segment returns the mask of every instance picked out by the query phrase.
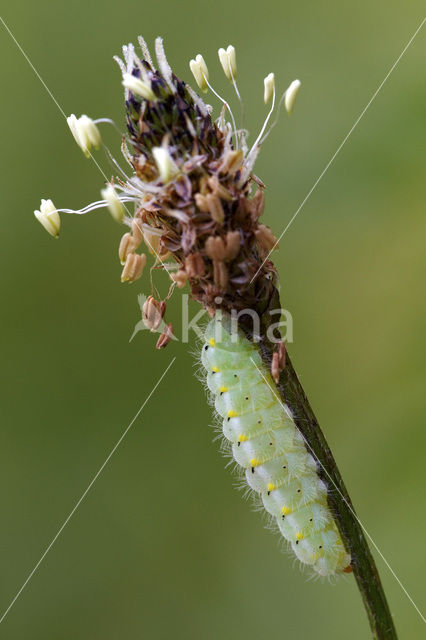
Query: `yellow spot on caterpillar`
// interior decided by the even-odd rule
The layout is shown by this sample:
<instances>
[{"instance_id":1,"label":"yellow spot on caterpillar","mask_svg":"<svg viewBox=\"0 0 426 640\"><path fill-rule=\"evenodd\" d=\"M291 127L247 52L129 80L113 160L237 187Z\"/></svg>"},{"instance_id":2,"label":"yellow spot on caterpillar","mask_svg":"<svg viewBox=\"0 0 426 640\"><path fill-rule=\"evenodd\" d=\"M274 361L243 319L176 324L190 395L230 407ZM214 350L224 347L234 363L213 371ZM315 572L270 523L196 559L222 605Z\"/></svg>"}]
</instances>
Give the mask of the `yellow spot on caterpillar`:
<instances>
[{"instance_id":1,"label":"yellow spot on caterpillar","mask_svg":"<svg viewBox=\"0 0 426 640\"><path fill-rule=\"evenodd\" d=\"M252 458L250 461L250 465L253 467L255 467L259 465L260 464L261 464L257 458Z\"/></svg>"},{"instance_id":2,"label":"yellow spot on caterpillar","mask_svg":"<svg viewBox=\"0 0 426 640\"><path fill-rule=\"evenodd\" d=\"M218 367L214 366L212 368L212 372L216 373L220 371L219 370Z\"/></svg>"},{"instance_id":3,"label":"yellow spot on caterpillar","mask_svg":"<svg viewBox=\"0 0 426 640\"><path fill-rule=\"evenodd\" d=\"M275 484L272 483L268 483L267 487L268 491L272 491L277 488Z\"/></svg>"},{"instance_id":4,"label":"yellow spot on caterpillar","mask_svg":"<svg viewBox=\"0 0 426 640\"><path fill-rule=\"evenodd\" d=\"M289 515L291 513L291 509L287 508L289 507L283 506L281 510L284 515Z\"/></svg>"},{"instance_id":5,"label":"yellow spot on caterpillar","mask_svg":"<svg viewBox=\"0 0 426 640\"><path fill-rule=\"evenodd\" d=\"M209 341L210 346L214 347L215 345L215 341L212 337Z\"/></svg>"},{"instance_id":6,"label":"yellow spot on caterpillar","mask_svg":"<svg viewBox=\"0 0 426 640\"><path fill-rule=\"evenodd\" d=\"M228 388L227 387L221 386L220 388L219 386L219 390L222 394L223 393L228 391Z\"/></svg>"},{"instance_id":7,"label":"yellow spot on caterpillar","mask_svg":"<svg viewBox=\"0 0 426 640\"><path fill-rule=\"evenodd\" d=\"M297 532L296 535L297 540L302 540L304 537L302 533L301 532Z\"/></svg>"},{"instance_id":8,"label":"yellow spot on caterpillar","mask_svg":"<svg viewBox=\"0 0 426 640\"><path fill-rule=\"evenodd\" d=\"M238 437L238 439L240 442L244 442L248 440L248 439L244 434L240 434ZM251 459L254 460L256 459Z\"/></svg>"},{"instance_id":9,"label":"yellow spot on caterpillar","mask_svg":"<svg viewBox=\"0 0 426 640\"><path fill-rule=\"evenodd\" d=\"M228 417L233 418L233 417L237 417L237 413L235 411L231 410L229 410L228 413Z\"/></svg>"}]
</instances>

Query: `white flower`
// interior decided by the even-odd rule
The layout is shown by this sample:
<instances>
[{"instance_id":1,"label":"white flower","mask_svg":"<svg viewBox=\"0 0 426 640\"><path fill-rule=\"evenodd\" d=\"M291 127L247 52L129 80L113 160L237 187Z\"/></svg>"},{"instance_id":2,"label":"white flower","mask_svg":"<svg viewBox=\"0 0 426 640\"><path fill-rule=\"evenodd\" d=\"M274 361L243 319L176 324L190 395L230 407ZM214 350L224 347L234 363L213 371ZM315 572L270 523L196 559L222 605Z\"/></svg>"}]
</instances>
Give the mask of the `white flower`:
<instances>
[{"instance_id":1,"label":"white flower","mask_svg":"<svg viewBox=\"0 0 426 640\"><path fill-rule=\"evenodd\" d=\"M105 201L112 216L117 222L122 223L125 213L125 209L123 204L112 185L108 184L105 188L101 190L102 197Z\"/></svg>"},{"instance_id":2,"label":"white flower","mask_svg":"<svg viewBox=\"0 0 426 640\"><path fill-rule=\"evenodd\" d=\"M179 170L173 159L168 151L165 147L153 147L152 152L161 179L163 183L166 183L179 172Z\"/></svg>"},{"instance_id":3,"label":"white flower","mask_svg":"<svg viewBox=\"0 0 426 640\"><path fill-rule=\"evenodd\" d=\"M90 149L92 145L96 148L100 146L102 139L97 126L93 120L86 115L83 114L79 119L72 113L67 119L68 125L77 143L87 157L90 157Z\"/></svg>"},{"instance_id":4,"label":"white flower","mask_svg":"<svg viewBox=\"0 0 426 640\"><path fill-rule=\"evenodd\" d=\"M152 101L156 99L156 97L151 88L150 84L143 80L129 73L124 73L122 83L125 88L130 90L133 93L147 100Z\"/></svg>"},{"instance_id":5,"label":"white flower","mask_svg":"<svg viewBox=\"0 0 426 640\"><path fill-rule=\"evenodd\" d=\"M37 219L43 226L47 230L49 234L56 238L59 236L59 232L61 223L59 214L57 210L52 201L53 200L47 199L49 200L42 199L41 201L40 210L35 210L34 214Z\"/></svg>"},{"instance_id":6,"label":"white flower","mask_svg":"<svg viewBox=\"0 0 426 640\"><path fill-rule=\"evenodd\" d=\"M285 93L285 107L288 113L291 114L293 110L296 97L297 94L301 85L301 81L297 79L292 82L288 88Z\"/></svg>"},{"instance_id":7,"label":"white flower","mask_svg":"<svg viewBox=\"0 0 426 640\"><path fill-rule=\"evenodd\" d=\"M191 72L192 72L199 88L204 92L207 92L208 88L207 82L209 78L209 75L207 66L202 55L198 54L195 59L191 59L189 64Z\"/></svg>"},{"instance_id":8,"label":"white flower","mask_svg":"<svg viewBox=\"0 0 426 640\"><path fill-rule=\"evenodd\" d=\"M275 88L275 82L274 73L270 73L269 75L264 78L264 103L267 104L271 99L273 95Z\"/></svg>"},{"instance_id":9,"label":"white flower","mask_svg":"<svg viewBox=\"0 0 426 640\"><path fill-rule=\"evenodd\" d=\"M229 81L233 82L235 79L237 74L236 57L235 48L231 45L229 45L226 50L221 47L218 51L218 56L224 72Z\"/></svg>"}]
</instances>

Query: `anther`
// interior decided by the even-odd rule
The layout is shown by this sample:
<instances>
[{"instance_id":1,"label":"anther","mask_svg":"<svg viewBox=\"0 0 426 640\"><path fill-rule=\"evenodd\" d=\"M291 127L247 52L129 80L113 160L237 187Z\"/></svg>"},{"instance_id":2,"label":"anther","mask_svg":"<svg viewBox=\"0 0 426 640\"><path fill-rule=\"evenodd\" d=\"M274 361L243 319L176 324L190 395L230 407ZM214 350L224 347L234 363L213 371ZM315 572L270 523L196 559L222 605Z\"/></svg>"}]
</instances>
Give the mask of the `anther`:
<instances>
[{"instance_id":1,"label":"anther","mask_svg":"<svg viewBox=\"0 0 426 640\"><path fill-rule=\"evenodd\" d=\"M58 239L61 223L59 214L51 199L42 199L41 201L40 210L34 210L34 214L38 221L39 221L49 234Z\"/></svg>"},{"instance_id":2,"label":"anther","mask_svg":"<svg viewBox=\"0 0 426 640\"><path fill-rule=\"evenodd\" d=\"M301 81L296 79L292 82L288 88L285 93L285 107L288 113L291 114L293 110L296 97L301 85Z\"/></svg>"},{"instance_id":3,"label":"anther","mask_svg":"<svg viewBox=\"0 0 426 640\"><path fill-rule=\"evenodd\" d=\"M198 54L195 58L190 60L189 66L198 86L203 92L207 92L208 88L207 82L209 78L209 75L207 66L202 55Z\"/></svg>"}]
</instances>

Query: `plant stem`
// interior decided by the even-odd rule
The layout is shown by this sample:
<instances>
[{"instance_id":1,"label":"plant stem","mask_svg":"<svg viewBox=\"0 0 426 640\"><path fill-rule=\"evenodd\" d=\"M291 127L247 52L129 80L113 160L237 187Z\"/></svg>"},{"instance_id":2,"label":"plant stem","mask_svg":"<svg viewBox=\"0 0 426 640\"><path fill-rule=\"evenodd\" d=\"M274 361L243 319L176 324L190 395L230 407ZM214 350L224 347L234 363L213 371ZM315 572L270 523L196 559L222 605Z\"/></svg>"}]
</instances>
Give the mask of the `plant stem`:
<instances>
[{"instance_id":1,"label":"plant stem","mask_svg":"<svg viewBox=\"0 0 426 640\"><path fill-rule=\"evenodd\" d=\"M373 638L379 640L398 640L393 621L376 566L361 525L333 456L289 357L287 353L285 368L281 373L277 386L281 399L292 411L295 422L320 465L318 473L328 488L328 501L346 549L351 555L351 566L360 591L369 621ZM267 338L267 330L271 320L269 313L262 313L261 318L261 340L259 344L263 360L269 369L276 345ZM268 308L273 309L281 309L278 293L276 291ZM243 327L247 335L252 338L252 334L248 325Z\"/></svg>"}]
</instances>

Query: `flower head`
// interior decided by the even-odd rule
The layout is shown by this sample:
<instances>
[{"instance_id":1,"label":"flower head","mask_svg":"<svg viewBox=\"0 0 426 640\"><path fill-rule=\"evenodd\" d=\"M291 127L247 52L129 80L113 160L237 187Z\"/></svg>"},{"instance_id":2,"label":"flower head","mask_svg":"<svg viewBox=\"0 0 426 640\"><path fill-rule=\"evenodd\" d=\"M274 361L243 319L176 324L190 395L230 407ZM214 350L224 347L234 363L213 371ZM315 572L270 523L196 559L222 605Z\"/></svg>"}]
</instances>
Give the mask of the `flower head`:
<instances>
[{"instance_id":1,"label":"flower head","mask_svg":"<svg viewBox=\"0 0 426 640\"><path fill-rule=\"evenodd\" d=\"M210 82L207 65L201 53L190 61L190 68L201 91L210 89L224 106L217 120L212 119L212 110L190 86L174 74L167 60L161 38L155 42L156 63L152 58L144 40L140 38L141 56L131 44L123 47L123 59L116 58L121 70L125 101L127 135L122 144L123 155L130 171L124 172L108 150L109 157L120 172L102 191L102 199L76 211L64 208L59 211L82 214L106 206L115 220L129 226L120 243L119 258L123 266L121 278L123 282L133 282L141 276L147 261L146 255L135 252L143 241L155 259L154 268L167 270L172 291L188 283L192 296L211 312L220 307L226 310L252 308L261 311L267 308L276 291L276 273L268 254L278 245L269 227L259 223L264 207L263 184L252 172L261 146L273 125L267 129L276 104L274 73L266 76L264 99L272 104L258 135L250 147L247 130L237 124L227 101L216 92ZM86 116L76 117L72 114L67 121L77 142L87 156L91 147L101 144L96 122ZM222 68L240 99L236 78L236 54L233 45L218 51ZM36 216L53 236L59 232L59 215L51 201L44 201ZM290 113L300 82L295 80L281 99ZM171 332L164 335L161 345L170 339ZM132 212L125 208L125 202L131 206Z\"/></svg>"}]
</instances>

